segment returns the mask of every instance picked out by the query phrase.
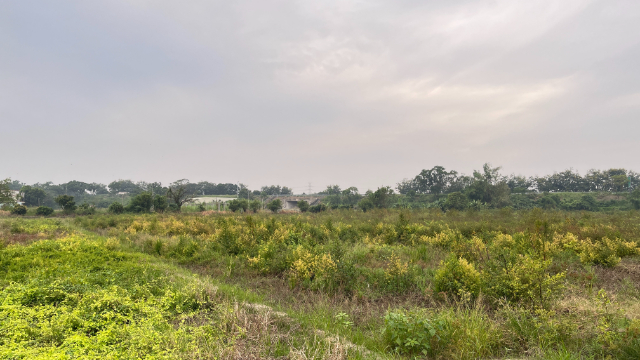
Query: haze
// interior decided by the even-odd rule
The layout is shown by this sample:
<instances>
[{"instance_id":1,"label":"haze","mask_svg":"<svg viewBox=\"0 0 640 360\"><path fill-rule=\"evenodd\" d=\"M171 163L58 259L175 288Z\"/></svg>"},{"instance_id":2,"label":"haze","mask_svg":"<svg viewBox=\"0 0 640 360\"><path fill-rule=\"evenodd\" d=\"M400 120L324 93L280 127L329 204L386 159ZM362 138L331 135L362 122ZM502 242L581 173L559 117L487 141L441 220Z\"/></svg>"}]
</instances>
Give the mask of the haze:
<instances>
[{"instance_id":1,"label":"haze","mask_svg":"<svg viewBox=\"0 0 640 360\"><path fill-rule=\"evenodd\" d=\"M513 1L186 1L35 2L0 0L0 117L2 140L0 178L10 177L28 183L77 181L108 183L119 178L167 183L182 178L199 181L246 183L251 189L270 184L290 185L297 192L305 192L310 181L316 192L331 184L359 187L361 191L415 176L422 169L440 165L469 174L486 162L503 166L505 174L544 175L572 167L580 171L621 167L638 171L640 143L640 1Z\"/></svg>"}]
</instances>

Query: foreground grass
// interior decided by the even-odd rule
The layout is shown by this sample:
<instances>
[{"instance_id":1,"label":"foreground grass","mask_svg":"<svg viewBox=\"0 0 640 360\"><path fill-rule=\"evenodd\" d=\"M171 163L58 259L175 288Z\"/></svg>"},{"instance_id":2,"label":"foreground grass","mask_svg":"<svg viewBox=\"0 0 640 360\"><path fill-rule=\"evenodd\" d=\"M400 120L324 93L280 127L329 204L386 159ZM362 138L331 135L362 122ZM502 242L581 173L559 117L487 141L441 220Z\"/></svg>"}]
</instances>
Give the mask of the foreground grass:
<instances>
[{"instance_id":1,"label":"foreground grass","mask_svg":"<svg viewBox=\"0 0 640 360\"><path fill-rule=\"evenodd\" d=\"M29 245L9 245L0 252L0 358L13 359L129 358L188 359L239 358L275 358L287 355L297 355L303 358L319 358L336 353L345 355L351 351L343 347L336 347L302 328L290 319L263 307L251 305L260 299L233 286L217 284L148 255L124 251L115 243L96 237L74 234L55 239L36 241Z\"/></svg>"}]
</instances>

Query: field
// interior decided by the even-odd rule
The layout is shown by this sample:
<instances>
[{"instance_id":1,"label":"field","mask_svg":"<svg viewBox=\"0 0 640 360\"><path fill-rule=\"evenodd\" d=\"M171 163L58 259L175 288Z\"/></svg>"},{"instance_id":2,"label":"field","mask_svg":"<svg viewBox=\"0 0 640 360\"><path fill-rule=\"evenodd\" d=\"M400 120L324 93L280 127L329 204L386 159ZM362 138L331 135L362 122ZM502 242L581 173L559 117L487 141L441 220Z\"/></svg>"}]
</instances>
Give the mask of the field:
<instances>
[{"instance_id":1,"label":"field","mask_svg":"<svg viewBox=\"0 0 640 360\"><path fill-rule=\"evenodd\" d=\"M337 210L314 214L199 214L94 215L59 218L0 218L0 359L138 358L207 359L219 358L344 359L348 358L413 359L639 359L640 351L640 211L572 212L504 209L463 212L432 210L376 210L367 213Z\"/></svg>"}]
</instances>

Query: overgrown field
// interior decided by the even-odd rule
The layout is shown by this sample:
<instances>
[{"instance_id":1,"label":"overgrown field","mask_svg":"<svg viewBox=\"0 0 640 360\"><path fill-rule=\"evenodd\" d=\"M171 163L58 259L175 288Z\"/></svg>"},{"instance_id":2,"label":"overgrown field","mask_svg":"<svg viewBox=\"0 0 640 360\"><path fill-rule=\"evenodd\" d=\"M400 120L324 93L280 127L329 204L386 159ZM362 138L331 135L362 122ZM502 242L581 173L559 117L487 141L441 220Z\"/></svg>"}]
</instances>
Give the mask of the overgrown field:
<instances>
[{"instance_id":1,"label":"overgrown field","mask_svg":"<svg viewBox=\"0 0 640 360\"><path fill-rule=\"evenodd\" d=\"M495 358L570 359L640 359L640 211L605 213L500 210L467 212L378 210L373 212L333 211L318 214L244 215L211 214L133 215L98 215L59 219L0 218L0 290L0 357L5 358L301 358L411 358L464 359Z\"/></svg>"}]
</instances>

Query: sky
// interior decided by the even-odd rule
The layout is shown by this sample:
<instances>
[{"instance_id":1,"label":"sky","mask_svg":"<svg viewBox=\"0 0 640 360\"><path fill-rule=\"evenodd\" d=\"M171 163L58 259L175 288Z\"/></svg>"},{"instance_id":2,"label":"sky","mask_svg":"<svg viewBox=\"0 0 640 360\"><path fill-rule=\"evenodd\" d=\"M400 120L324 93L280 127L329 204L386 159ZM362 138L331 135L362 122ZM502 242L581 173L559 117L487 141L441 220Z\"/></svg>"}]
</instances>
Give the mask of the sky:
<instances>
[{"instance_id":1,"label":"sky","mask_svg":"<svg viewBox=\"0 0 640 360\"><path fill-rule=\"evenodd\" d=\"M640 172L640 1L632 0L350 1L266 1L166 1L162 0L50 1L0 0L0 130L3 148L0 152L0 178L10 177L27 183L79 181L108 183L117 179L169 182L185 178L193 181L244 183L253 189L273 184L292 187L296 193L321 190L331 183L364 190L397 183L437 164L467 174L487 163L503 167L503 174L544 175L571 168L583 173L590 169L626 168Z\"/></svg>"}]
</instances>

